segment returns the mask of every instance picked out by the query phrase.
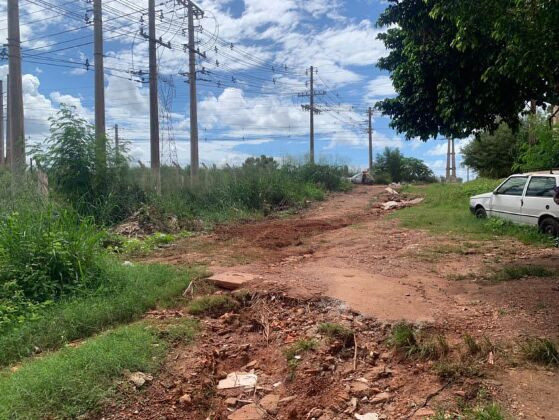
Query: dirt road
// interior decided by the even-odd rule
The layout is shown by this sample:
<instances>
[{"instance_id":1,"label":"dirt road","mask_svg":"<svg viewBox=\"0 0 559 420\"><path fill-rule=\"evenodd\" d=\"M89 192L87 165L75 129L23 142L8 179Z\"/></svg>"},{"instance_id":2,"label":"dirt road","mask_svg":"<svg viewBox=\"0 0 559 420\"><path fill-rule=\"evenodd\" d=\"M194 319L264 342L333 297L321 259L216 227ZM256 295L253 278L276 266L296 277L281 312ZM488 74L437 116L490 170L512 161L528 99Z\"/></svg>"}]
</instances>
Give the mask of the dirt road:
<instances>
[{"instance_id":1,"label":"dirt road","mask_svg":"<svg viewBox=\"0 0 559 420\"><path fill-rule=\"evenodd\" d=\"M403 319L434 328L446 336L451 345L460 343L464 334L488 338L503 348L511 348L525 336L542 336L555 338L559 336L558 278L526 278L509 282L494 284L480 281L481 275L506 265L536 263L559 269L559 256L555 250L525 246L513 240L475 241L449 236L434 236L424 231L404 229L385 212L375 207L375 203L383 200L384 187L356 187L349 193L334 194L327 201L315 204L301 213L281 218L219 227L214 233L187 239L149 257L148 261L180 265L206 264L213 273L235 272L253 274L256 278L249 287L265 296L279 295L310 302L327 297L359 314L360 319L374 320L379 338L386 324ZM485 376L488 382L479 381L514 417L559 419L559 404L554 396L559 388L558 371L525 364L511 363L509 353L496 351ZM393 382L382 384L388 388L400 390L399 397L381 411L386 418L402 418L441 384L428 370L429 364L394 361L390 368ZM459 389L447 389L439 394L444 402L466 392L467 379ZM298 406L279 413L278 418L300 418L305 408ZM268 364L280 363L282 352L267 360ZM169 372L184 369L174 362L168 368ZM200 355L193 351L188 357L179 352L176 360ZM324 388L324 398L332 398L332 390ZM423 411L436 405L428 398ZM205 340L219 340L219 335L210 335ZM220 407L212 405L212 412L219 413ZM351 418L346 413L336 418ZM211 418L226 418L220 413ZM145 401L134 407L146 407ZM143 417L152 418L147 410ZM249 337L236 337L241 342ZM233 369L231 363L223 369ZM290 340L289 335L280 340Z\"/></svg>"}]
</instances>

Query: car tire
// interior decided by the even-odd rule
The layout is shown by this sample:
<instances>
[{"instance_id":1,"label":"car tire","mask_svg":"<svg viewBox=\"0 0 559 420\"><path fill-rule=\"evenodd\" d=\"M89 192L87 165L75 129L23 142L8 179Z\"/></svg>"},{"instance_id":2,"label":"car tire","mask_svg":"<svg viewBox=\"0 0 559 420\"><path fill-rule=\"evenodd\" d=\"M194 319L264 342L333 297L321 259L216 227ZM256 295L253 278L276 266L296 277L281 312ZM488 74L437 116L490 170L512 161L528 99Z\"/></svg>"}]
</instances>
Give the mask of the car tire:
<instances>
[{"instance_id":1,"label":"car tire","mask_svg":"<svg viewBox=\"0 0 559 420\"><path fill-rule=\"evenodd\" d=\"M487 214L485 209L481 206L478 206L475 210L474 215L475 213L476 218L480 219L484 219L487 218Z\"/></svg>"},{"instance_id":2,"label":"car tire","mask_svg":"<svg viewBox=\"0 0 559 420\"><path fill-rule=\"evenodd\" d=\"M555 219L551 217L546 217L540 222L539 227L541 232L547 235L554 237L558 237L559 235L559 222Z\"/></svg>"}]
</instances>

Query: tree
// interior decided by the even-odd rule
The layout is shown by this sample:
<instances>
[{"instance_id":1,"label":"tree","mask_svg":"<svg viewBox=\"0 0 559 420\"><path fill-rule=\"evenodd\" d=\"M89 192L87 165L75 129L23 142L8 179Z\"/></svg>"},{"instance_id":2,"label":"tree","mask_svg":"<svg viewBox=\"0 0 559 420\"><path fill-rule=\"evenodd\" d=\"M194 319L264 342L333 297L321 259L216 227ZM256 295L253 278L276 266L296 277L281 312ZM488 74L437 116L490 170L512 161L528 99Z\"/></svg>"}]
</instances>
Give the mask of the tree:
<instances>
[{"instance_id":1,"label":"tree","mask_svg":"<svg viewBox=\"0 0 559 420\"><path fill-rule=\"evenodd\" d=\"M477 135L475 139L462 149L462 154L464 158L463 163L476 171L481 177L496 178L501 178L509 176L513 172L513 168L518 156L520 145L520 141L517 134L508 126L503 122L494 133L485 131Z\"/></svg>"},{"instance_id":2,"label":"tree","mask_svg":"<svg viewBox=\"0 0 559 420\"><path fill-rule=\"evenodd\" d=\"M243 164L243 168L250 168L271 169L276 169L280 165L275 161L273 157L268 157L264 155L259 156L261 157L251 157L247 158Z\"/></svg>"},{"instance_id":3,"label":"tree","mask_svg":"<svg viewBox=\"0 0 559 420\"><path fill-rule=\"evenodd\" d=\"M464 138L482 129L495 130L502 121L514 129L518 128L521 114L527 101L535 98L541 106L545 101L556 103L552 92L557 92L557 67L559 48L556 29L559 25L559 13L553 0L412 0L390 0L391 4L380 17L378 24L389 29L379 36L391 53L379 61L378 66L390 72L398 96L377 103L376 108L392 118L392 127L406 134L407 138L419 137L423 140L441 135L457 138ZM523 26L522 19L529 10L533 11L528 23ZM534 45L534 39L540 40L540 45Z\"/></svg>"},{"instance_id":4,"label":"tree","mask_svg":"<svg viewBox=\"0 0 559 420\"><path fill-rule=\"evenodd\" d=\"M375 178L378 180L400 182L435 182L435 176L429 167L422 161L418 159L405 157L398 148L393 149L386 147L382 154L377 155L375 167Z\"/></svg>"}]
</instances>

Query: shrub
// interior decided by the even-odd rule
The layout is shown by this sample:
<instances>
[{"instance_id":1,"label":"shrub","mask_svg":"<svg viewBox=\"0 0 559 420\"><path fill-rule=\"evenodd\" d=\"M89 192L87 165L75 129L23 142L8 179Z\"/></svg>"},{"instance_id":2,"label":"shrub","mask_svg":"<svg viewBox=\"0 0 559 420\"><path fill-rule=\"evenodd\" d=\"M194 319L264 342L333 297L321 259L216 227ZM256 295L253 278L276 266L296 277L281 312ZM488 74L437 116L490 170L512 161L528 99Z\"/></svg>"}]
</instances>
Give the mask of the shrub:
<instances>
[{"instance_id":1,"label":"shrub","mask_svg":"<svg viewBox=\"0 0 559 420\"><path fill-rule=\"evenodd\" d=\"M100 252L99 245L102 234L97 231L90 220L80 218L71 210L49 206L43 211L14 213L0 218L0 326L16 319L24 319L32 316L34 312L33 307L46 305L65 296L74 294L81 290L96 288L101 283L97 257Z\"/></svg>"}]
</instances>

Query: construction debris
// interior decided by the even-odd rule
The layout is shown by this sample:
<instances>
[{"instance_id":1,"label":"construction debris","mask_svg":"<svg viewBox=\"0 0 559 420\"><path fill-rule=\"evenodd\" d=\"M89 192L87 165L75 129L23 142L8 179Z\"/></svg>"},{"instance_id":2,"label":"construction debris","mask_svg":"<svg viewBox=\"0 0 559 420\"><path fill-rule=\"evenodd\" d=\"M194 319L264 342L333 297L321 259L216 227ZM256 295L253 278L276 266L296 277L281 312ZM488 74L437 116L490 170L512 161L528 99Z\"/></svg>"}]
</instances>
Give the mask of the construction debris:
<instances>
[{"instance_id":1,"label":"construction debris","mask_svg":"<svg viewBox=\"0 0 559 420\"><path fill-rule=\"evenodd\" d=\"M248 283L256 279L258 276L251 274L247 273L233 272L225 272L216 274L207 279L216 286L229 290L235 290L244 287Z\"/></svg>"},{"instance_id":2,"label":"construction debris","mask_svg":"<svg viewBox=\"0 0 559 420\"><path fill-rule=\"evenodd\" d=\"M363 415L355 414L355 418L359 420L379 420L379 415L376 413L367 413Z\"/></svg>"},{"instance_id":3,"label":"construction debris","mask_svg":"<svg viewBox=\"0 0 559 420\"><path fill-rule=\"evenodd\" d=\"M217 388L221 390L225 389L238 388L253 388L256 386L258 379L258 375L251 373L238 372L234 372L227 375L225 379L219 381Z\"/></svg>"}]
</instances>

